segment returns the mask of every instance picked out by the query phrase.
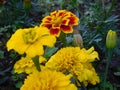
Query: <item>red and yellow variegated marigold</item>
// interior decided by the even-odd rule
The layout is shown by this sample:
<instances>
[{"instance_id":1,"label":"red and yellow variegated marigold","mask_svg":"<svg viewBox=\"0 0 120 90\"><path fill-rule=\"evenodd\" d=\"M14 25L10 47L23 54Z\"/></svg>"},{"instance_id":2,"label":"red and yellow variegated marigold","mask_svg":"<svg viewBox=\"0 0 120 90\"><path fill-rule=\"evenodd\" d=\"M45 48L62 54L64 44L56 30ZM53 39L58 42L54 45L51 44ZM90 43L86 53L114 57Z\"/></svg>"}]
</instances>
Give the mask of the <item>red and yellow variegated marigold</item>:
<instances>
[{"instance_id":1,"label":"red and yellow variegated marigold","mask_svg":"<svg viewBox=\"0 0 120 90\"><path fill-rule=\"evenodd\" d=\"M61 31L65 33L72 33L73 31L72 26L78 25L79 18L75 15L72 13L65 10L57 10L59 11L55 11L50 14L50 16L45 16L47 17L43 18L41 25L42 26L46 27L50 30L50 34L53 35L57 36L58 37L59 36Z\"/></svg>"}]
</instances>

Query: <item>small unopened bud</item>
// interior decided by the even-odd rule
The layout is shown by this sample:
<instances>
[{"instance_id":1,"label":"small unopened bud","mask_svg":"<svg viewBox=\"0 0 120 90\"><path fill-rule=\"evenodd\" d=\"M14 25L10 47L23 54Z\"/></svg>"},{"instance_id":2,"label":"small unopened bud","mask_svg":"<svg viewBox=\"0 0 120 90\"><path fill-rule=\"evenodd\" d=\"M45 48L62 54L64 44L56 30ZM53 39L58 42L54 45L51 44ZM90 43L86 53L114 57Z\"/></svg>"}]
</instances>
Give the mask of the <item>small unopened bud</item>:
<instances>
[{"instance_id":1,"label":"small unopened bud","mask_svg":"<svg viewBox=\"0 0 120 90\"><path fill-rule=\"evenodd\" d=\"M74 32L73 37L75 45L80 46L78 47L83 48L83 40L81 34L79 33L78 26L75 26L74 28Z\"/></svg>"},{"instance_id":2,"label":"small unopened bud","mask_svg":"<svg viewBox=\"0 0 120 90\"><path fill-rule=\"evenodd\" d=\"M23 8L27 11L29 11L31 7L31 0L24 0L23 3Z\"/></svg>"},{"instance_id":3,"label":"small unopened bud","mask_svg":"<svg viewBox=\"0 0 120 90\"><path fill-rule=\"evenodd\" d=\"M82 38L80 34L74 34L73 36L75 44L81 48L83 48L83 42Z\"/></svg>"},{"instance_id":4,"label":"small unopened bud","mask_svg":"<svg viewBox=\"0 0 120 90\"><path fill-rule=\"evenodd\" d=\"M117 35L115 31L109 30L107 34L106 41L106 47L109 49L114 49L117 43Z\"/></svg>"}]
</instances>

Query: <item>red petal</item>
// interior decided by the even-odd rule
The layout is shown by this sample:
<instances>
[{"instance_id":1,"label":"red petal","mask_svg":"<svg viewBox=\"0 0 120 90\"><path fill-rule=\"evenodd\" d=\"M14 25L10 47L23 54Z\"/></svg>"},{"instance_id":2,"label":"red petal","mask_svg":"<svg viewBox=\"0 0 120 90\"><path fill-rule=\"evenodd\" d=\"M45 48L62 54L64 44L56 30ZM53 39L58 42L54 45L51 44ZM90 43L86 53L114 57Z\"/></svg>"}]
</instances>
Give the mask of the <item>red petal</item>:
<instances>
[{"instance_id":1,"label":"red petal","mask_svg":"<svg viewBox=\"0 0 120 90\"><path fill-rule=\"evenodd\" d=\"M45 18L50 21L53 19L50 17Z\"/></svg>"},{"instance_id":2,"label":"red petal","mask_svg":"<svg viewBox=\"0 0 120 90\"><path fill-rule=\"evenodd\" d=\"M42 23L41 26L47 27L49 30L52 26L52 25L48 23Z\"/></svg>"},{"instance_id":3,"label":"red petal","mask_svg":"<svg viewBox=\"0 0 120 90\"><path fill-rule=\"evenodd\" d=\"M76 25L76 19L77 18L73 17L68 18L70 19L69 25Z\"/></svg>"},{"instance_id":4,"label":"red petal","mask_svg":"<svg viewBox=\"0 0 120 90\"><path fill-rule=\"evenodd\" d=\"M42 19L42 22L46 23L50 23L50 22L52 19L52 17L48 16L46 16L46 17Z\"/></svg>"},{"instance_id":5,"label":"red petal","mask_svg":"<svg viewBox=\"0 0 120 90\"><path fill-rule=\"evenodd\" d=\"M56 12L57 13L55 10L53 13L52 11L50 15L52 16L56 16Z\"/></svg>"},{"instance_id":6,"label":"red petal","mask_svg":"<svg viewBox=\"0 0 120 90\"><path fill-rule=\"evenodd\" d=\"M65 33L72 33L73 31L72 27L70 26L61 25L61 30Z\"/></svg>"},{"instance_id":7,"label":"red petal","mask_svg":"<svg viewBox=\"0 0 120 90\"><path fill-rule=\"evenodd\" d=\"M69 19L64 20L62 21L62 25L68 25L69 21Z\"/></svg>"},{"instance_id":8,"label":"red petal","mask_svg":"<svg viewBox=\"0 0 120 90\"><path fill-rule=\"evenodd\" d=\"M51 27L50 32L51 35L59 36L60 34L60 30L58 29L52 29Z\"/></svg>"},{"instance_id":9,"label":"red petal","mask_svg":"<svg viewBox=\"0 0 120 90\"><path fill-rule=\"evenodd\" d=\"M58 17L63 15L65 12L65 10L59 10L58 13Z\"/></svg>"}]
</instances>

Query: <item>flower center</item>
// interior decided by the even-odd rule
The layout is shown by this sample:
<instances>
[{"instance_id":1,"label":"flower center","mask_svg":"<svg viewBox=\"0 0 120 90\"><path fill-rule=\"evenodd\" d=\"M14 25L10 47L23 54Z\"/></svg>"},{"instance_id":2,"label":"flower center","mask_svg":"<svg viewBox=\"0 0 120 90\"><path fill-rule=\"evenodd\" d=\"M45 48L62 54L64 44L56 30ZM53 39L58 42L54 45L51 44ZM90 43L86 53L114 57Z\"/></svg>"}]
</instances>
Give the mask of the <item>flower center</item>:
<instances>
[{"instance_id":1,"label":"flower center","mask_svg":"<svg viewBox=\"0 0 120 90\"><path fill-rule=\"evenodd\" d=\"M62 18L60 17L56 17L52 20L52 24L60 24L62 20Z\"/></svg>"},{"instance_id":2,"label":"flower center","mask_svg":"<svg viewBox=\"0 0 120 90\"><path fill-rule=\"evenodd\" d=\"M37 39L38 37L35 31L36 30L30 30L24 33L23 34L23 40L27 43L34 43Z\"/></svg>"}]
</instances>

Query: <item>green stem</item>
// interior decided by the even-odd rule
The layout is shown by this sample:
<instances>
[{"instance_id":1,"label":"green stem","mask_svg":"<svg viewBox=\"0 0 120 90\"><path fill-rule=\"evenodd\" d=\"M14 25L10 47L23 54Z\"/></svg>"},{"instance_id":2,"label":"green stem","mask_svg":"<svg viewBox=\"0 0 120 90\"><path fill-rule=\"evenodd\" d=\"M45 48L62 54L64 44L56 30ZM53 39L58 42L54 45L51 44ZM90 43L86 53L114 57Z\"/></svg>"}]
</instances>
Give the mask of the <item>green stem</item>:
<instances>
[{"instance_id":1,"label":"green stem","mask_svg":"<svg viewBox=\"0 0 120 90\"><path fill-rule=\"evenodd\" d=\"M112 55L112 50L108 50L108 54L107 61L106 69L105 70L104 80L103 84L104 82L104 86L103 90L105 90L105 85L107 77L109 67Z\"/></svg>"},{"instance_id":2,"label":"green stem","mask_svg":"<svg viewBox=\"0 0 120 90\"><path fill-rule=\"evenodd\" d=\"M105 6L105 2L106 1L102 0L102 4L103 10L104 19L106 19L106 13Z\"/></svg>"},{"instance_id":3,"label":"green stem","mask_svg":"<svg viewBox=\"0 0 120 90\"><path fill-rule=\"evenodd\" d=\"M66 35L65 33L61 32L59 38L59 40L64 44L62 45L67 46Z\"/></svg>"},{"instance_id":4,"label":"green stem","mask_svg":"<svg viewBox=\"0 0 120 90\"><path fill-rule=\"evenodd\" d=\"M74 6L77 10L79 13L81 17L83 17L83 13L81 12L79 6L77 2L77 0L72 0L72 2Z\"/></svg>"},{"instance_id":5,"label":"green stem","mask_svg":"<svg viewBox=\"0 0 120 90\"><path fill-rule=\"evenodd\" d=\"M111 6L108 11L107 14L108 17L109 15L113 9L114 9L116 0L112 0L112 2Z\"/></svg>"},{"instance_id":6,"label":"green stem","mask_svg":"<svg viewBox=\"0 0 120 90\"><path fill-rule=\"evenodd\" d=\"M61 0L63 1L60 3L60 9L62 10L63 9L64 1L65 0Z\"/></svg>"}]
</instances>

